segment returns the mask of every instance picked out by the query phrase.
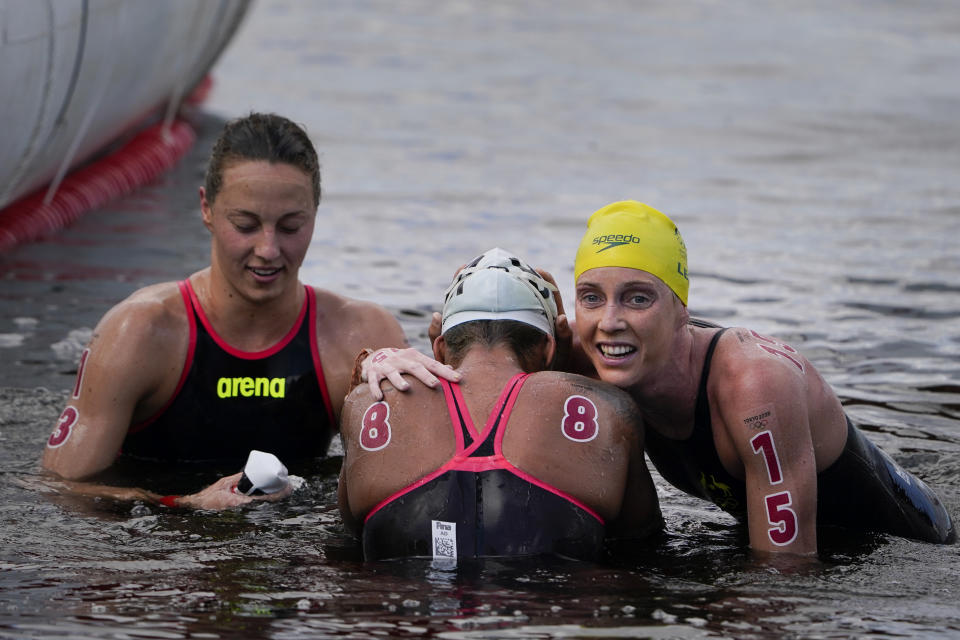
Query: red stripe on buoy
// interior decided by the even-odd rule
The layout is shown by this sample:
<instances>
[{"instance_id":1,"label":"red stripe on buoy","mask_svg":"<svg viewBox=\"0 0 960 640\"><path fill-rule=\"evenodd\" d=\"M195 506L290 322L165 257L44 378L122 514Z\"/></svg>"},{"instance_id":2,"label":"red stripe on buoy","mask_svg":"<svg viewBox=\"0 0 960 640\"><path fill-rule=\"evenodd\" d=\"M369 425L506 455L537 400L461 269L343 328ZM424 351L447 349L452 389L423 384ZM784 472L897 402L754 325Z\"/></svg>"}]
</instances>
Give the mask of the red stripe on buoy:
<instances>
[{"instance_id":1,"label":"red stripe on buoy","mask_svg":"<svg viewBox=\"0 0 960 640\"><path fill-rule=\"evenodd\" d=\"M32 241L44 234L63 228L88 211L104 206L109 201L127 194L154 180L177 164L196 142L196 134L191 126L183 120L176 120L166 129L161 122L144 130L115 152L91 163L71 173L63 180L51 201L44 205L47 188L42 188L0 210L0 251L5 251L19 244Z\"/></svg>"},{"instance_id":2,"label":"red stripe on buoy","mask_svg":"<svg viewBox=\"0 0 960 640\"><path fill-rule=\"evenodd\" d=\"M205 102L212 90L213 86L212 76L207 73L186 97L183 102L188 105L193 106L197 106Z\"/></svg>"}]
</instances>

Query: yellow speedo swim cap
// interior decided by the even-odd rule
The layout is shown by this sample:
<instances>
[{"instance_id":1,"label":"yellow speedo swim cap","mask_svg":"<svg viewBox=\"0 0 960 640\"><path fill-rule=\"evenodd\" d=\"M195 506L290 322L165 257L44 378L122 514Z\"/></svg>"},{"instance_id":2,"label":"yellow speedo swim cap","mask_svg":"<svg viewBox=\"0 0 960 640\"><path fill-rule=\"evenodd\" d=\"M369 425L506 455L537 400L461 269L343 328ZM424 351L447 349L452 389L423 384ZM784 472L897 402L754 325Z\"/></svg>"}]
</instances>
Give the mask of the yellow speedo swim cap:
<instances>
[{"instance_id":1,"label":"yellow speedo swim cap","mask_svg":"<svg viewBox=\"0 0 960 640\"><path fill-rule=\"evenodd\" d=\"M629 200L612 203L593 213L586 224L588 228L578 248L575 264L575 281L587 270L600 267L627 267L645 271L659 277L679 298L686 306L689 288L686 247L674 222L661 212L643 203Z\"/></svg>"}]
</instances>

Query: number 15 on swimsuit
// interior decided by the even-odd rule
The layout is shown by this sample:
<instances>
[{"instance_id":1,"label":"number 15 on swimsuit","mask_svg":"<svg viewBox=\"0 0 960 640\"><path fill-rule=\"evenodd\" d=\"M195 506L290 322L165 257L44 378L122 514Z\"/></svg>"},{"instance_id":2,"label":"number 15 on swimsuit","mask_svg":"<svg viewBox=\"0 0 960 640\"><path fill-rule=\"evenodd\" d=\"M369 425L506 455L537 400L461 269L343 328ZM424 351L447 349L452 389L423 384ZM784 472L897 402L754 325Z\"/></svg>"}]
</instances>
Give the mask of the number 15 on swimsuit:
<instances>
[{"instance_id":1,"label":"number 15 on swimsuit","mask_svg":"<svg viewBox=\"0 0 960 640\"><path fill-rule=\"evenodd\" d=\"M793 542L797 538L798 528L796 512L790 508L792 504L792 498L789 491L783 491L769 494L764 497L768 523L772 526L768 530L768 537L772 543L778 546L784 546ZM780 484L783 480L781 468L772 433L768 431L764 431L751 438L750 443L754 453L763 455L770 484L775 485Z\"/></svg>"}]
</instances>

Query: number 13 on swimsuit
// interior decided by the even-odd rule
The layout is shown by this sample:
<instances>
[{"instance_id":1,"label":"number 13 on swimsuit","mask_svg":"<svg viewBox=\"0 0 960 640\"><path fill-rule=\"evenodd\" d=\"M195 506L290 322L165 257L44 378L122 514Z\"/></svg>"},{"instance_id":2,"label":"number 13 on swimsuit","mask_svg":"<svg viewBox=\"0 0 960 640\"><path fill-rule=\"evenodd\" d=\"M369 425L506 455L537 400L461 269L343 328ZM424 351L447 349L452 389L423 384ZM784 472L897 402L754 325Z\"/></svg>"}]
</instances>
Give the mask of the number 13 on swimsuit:
<instances>
[{"instance_id":1,"label":"number 13 on swimsuit","mask_svg":"<svg viewBox=\"0 0 960 640\"><path fill-rule=\"evenodd\" d=\"M767 519L771 527L768 531L768 536L772 543L778 546L784 546L793 542L797 538L798 526L796 513L791 509L792 499L789 490L776 493L769 494L764 497L767 514ZM771 431L764 431L751 438L750 443L754 453L763 455L770 484L775 486L783 481L782 471Z\"/></svg>"}]
</instances>

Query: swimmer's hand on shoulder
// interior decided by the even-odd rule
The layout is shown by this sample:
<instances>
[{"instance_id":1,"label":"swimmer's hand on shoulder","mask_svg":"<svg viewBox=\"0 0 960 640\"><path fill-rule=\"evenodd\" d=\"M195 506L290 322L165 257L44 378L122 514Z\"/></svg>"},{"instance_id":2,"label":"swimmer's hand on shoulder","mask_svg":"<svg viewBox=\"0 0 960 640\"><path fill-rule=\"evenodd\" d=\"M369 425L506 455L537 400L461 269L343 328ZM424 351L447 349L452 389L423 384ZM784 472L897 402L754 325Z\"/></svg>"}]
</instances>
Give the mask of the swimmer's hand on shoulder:
<instances>
[{"instance_id":1,"label":"swimmer's hand on shoulder","mask_svg":"<svg viewBox=\"0 0 960 640\"><path fill-rule=\"evenodd\" d=\"M361 379L366 380L371 396L378 401L384 399L380 385L383 380L389 381L397 390L405 391L411 386L400 374L410 374L429 388L435 388L439 383L438 377L454 382L459 381L461 375L453 368L417 351L414 347L404 349L381 349L369 355L363 363Z\"/></svg>"},{"instance_id":2,"label":"swimmer's hand on shoulder","mask_svg":"<svg viewBox=\"0 0 960 640\"><path fill-rule=\"evenodd\" d=\"M279 501L289 497L296 487L294 482L290 482L283 490L275 493L256 496L246 496L234 491L242 475L241 472L220 479L200 492L179 497L176 502L177 506L207 510L219 510L247 505L256 501Z\"/></svg>"}]
</instances>

